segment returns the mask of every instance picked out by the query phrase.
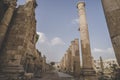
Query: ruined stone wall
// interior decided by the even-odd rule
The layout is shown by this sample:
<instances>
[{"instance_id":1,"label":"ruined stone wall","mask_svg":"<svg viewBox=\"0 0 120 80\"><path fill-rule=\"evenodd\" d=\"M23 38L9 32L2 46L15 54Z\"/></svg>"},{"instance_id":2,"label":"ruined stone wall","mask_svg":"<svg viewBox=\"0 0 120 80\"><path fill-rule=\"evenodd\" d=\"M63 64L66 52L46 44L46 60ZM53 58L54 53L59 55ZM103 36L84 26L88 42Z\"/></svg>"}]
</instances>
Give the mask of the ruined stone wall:
<instances>
[{"instance_id":1,"label":"ruined stone wall","mask_svg":"<svg viewBox=\"0 0 120 80\"><path fill-rule=\"evenodd\" d=\"M28 4L21 6L18 7L15 12L11 22L10 25L9 31L6 33L8 33L6 37L6 41L4 45L5 45L3 51L1 52L5 54L6 57L6 55L10 55L12 58L12 56L17 54L24 55L26 54L24 53L29 53L30 55L30 51L32 54L34 50L35 52L35 39L34 41L35 37L36 33L35 34L36 30L36 26L35 22L36 23L35 19L34 15L35 17L33 9L34 8L31 3L28 3ZM9 60L8 57L7 59Z\"/></svg>"},{"instance_id":2,"label":"ruined stone wall","mask_svg":"<svg viewBox=\"0 0 120 80\"><path fill-rule=\"evenodd\" d=\"M0 23L2 19L4 15L4 14L8 7L7 6L6 4L5 6L4 0L0 0Z\"/></svg>"},{"instance_id":3,"label":"ruined stone wall","mask_svg":"<svg viewBox=\"0 0 120 80\"><path fill-rule=\"evenodd\" d=\"M34 76L40 76L40 72L41 74L42 70L45 71L46 65L46 57L42 57L41 54L42 53L38 51L35 46L36 44L37 39L36 28L35 10L35 9L37 5L35 0L32 0L28 1L23 5L18 6L18 8L16 8L16 5L17 1L15 0L3 0L6 2L2 2L4 1L2 0L0 2L0 80L11 80L15 79L19 77L26 77L27 73L29 74L30 73L34 74ZM7 8L5 7L6 5L7 7Z\"/></svg>"},{"instance_id":4,"label":"ruined stone wall","mask_svg":"<svg viewBox=\"0 0 120 80\"><path fill-rule=\"evenodd\" d=\"M117 60L120 66L120 0L102 0L103 7L106 19L108 27L108 28L110 35L113 46Z\"/></svg>"},{"instance_id":5,"label":"ruined stone wall","mask_svg":"<svg viewBox=\"0 0 120 80\"><path fill-rule=\"evenodd\" d=\"M35 66L34 71L34 75L37 76L41 76L40 73L41 75L42 69L42 59L41 52L40 52L37 50L36 50L34 63L34 68Z\"/></svg>"},{"instance_id":6,"label":"ruined stone wall","mask_svg":"<svg viewBox=\"0 0 120 80\"><path fill-rule=\"evenodd\" d=\"M3 45L7 32L12 18L13 16L16 5L16 0L8 1L10 0L3 0L5 1L2 0L0 6L2 9L0 11L1 12L0 17L0 51L1 53L1 49Z\"/></svg>"},{"instance_id":7,"label":"ruined stone wall","mask_svg":"<svg viewBox=\"0 0 120 80\"><path fill-rule=\"evenodd\" d=\"M0 60L2 64L0 64L0 75L2 74L3 75L6 77L12 77L18 76L19 73L24 72L31 73L35 73L35 62L36 60L40 60L38 56L38 53L35 47L36 41L36 27L35 10L35 2L33 1L29 1L31 2L28 2L24 5L20 5L19 7L14 10L13 6L11 4L10 6L6 15L4 21L7 19L9 22L9 24L7 24L7 29L5 24L2 29L1 27L0 34L4 28L4 35L1 37L0 35L0 40L5 42L1 42L2 44L3 45L1 50L0 51L1 55L2 53ZM0 7L4 6L3 5L1 2ZM0 79L3 79L1 76L0 77ZM10 13L12 14L7 14ZM11 15L10 17L8 16ZM1 24L0 27L2 26ZM12 0L14 1L16 0ZM4 73L6 74L3 74ZM14 75L16 76L13 76Z\"/></svg>"}]
</instances>

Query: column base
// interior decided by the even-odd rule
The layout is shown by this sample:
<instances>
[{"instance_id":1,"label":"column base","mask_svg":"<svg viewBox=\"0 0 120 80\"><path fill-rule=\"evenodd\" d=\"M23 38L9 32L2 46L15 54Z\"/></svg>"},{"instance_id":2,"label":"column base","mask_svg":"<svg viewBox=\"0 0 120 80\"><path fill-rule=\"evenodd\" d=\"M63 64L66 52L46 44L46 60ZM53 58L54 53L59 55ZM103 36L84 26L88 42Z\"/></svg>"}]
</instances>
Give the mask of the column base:
<instances>
[{"instance_id":1,"label":"column base","mask_svg":"<svg viewBox=\"0 0 120 80\"><path fill-rule=\"evenodd\" d=\"M81 80L98 80L97 75L94 69L90 68L83 68L81 71L81 72L80 76Z\"/></svg>"},{"instance_id":2,"label":"column base","mask_svg":"<svg viewBox=\"0 0 120 80\"><path fill-rule=\"evenodd\" d=\"M22 65L10 65L6 66L1 66L0 69L0 80L12 80L16 79L20 80L20 78L22 78L24 74L24 70Z\"/></svg>"}]
</instances>

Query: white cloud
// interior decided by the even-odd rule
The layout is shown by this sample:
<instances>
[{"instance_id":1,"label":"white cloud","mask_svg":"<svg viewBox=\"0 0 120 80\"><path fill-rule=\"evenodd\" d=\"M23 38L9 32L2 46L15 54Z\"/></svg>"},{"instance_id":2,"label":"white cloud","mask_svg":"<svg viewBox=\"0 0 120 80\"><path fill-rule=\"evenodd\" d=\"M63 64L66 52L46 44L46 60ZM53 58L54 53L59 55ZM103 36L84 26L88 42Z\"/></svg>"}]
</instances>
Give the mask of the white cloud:
<instances>
[{"instance_id":1,"label":"white cloud","mask_svg":"<svg viewBox=\"0 0 120 80\"><path fill-rule=\"evenodd\" d=\"M48 40L47 39L44 33L40 32L37 32L37 33L39 36L38 42L43 43L44 43Z\"/></svg>"},{"instance_id":2,"label":"white cloud","mask_svg":"<svg viewBox=\"0 0 120 80\"><path fill-rule=\"evenodd\" d=\"M79 24L79 19L77 18L72 20L72 24Z\"/></svg>"},{"instance_id":3,"label":"white cloud","mask_svg":"<svg viewBox=\"0 0 120 80\"><path fill-rule=\"evenodd\" d=\"M111 53L115 53L114 52L113 48L109 48L108 47L107 52Z\"/></svg>"},{"instance_id":4,"label":"white cloud","mask_svg":"<svg viewBox=\"0 0 120 80\"><path fill-rule=\"evenodd\" d=\"M115 58L115 56L113 48L99 49L101 48L94 48L93 50L92 48L92 53L95 59L99 59L100 55L103 59L110 59Z\"/></svg>"},{"instance_id":5,"label":"white cloud","mask_svg":"<svg viewBox=\"0 0 120 80\"><path fill-rule=\"evenodd\" d=\"M64 49L65 45L63 44L65 44L63 40L62 39L58 37L53 37L55 38L49 39L44 33L40 32L37 32L37 33L39 36L38 43L37 41L36 47L38 50L42 52L42 54L43 54L47 57L47 61L59 61L60 58L61 60L61 58L64 54Z\"/></svg>"},{"instance_id":6,"label":"white cloud","mask_svg":"<svg viewBox=\"0 0 120 80\"><path fill-rule=\"evenodd\" d=\"M41 32L37 32L37 33L39 36L38 42L40 43L49 44L51 46L60 45L64 45L65 44L63 40L62 39L58 37L54 37L52 40L48 40L48 39L45 34Z\"/></svg>"},{"instance_id":7,"label":"white cloud","mask_svg":"<svg viewBox=\"0 0 120 80\"><path fill-rule=\"evenodd\" d=\"M101 49L95 48L91 51L94 53L114 53L113 48Z\"/></svg>"},{"instance_id":8,"label":"white cloud","mask_svg":"<svg viewBox=\"0 0 120 80\"><path fill-rule=\"evenodd\" d=\"M51 40L51 45L64 45L65 44L62 39L58 38L60 37L56 37Z\"/></svg>"},{"instance_id":9,"label":"white cloud","mask_svg":"<svg viewBox=\"0 0 120 80\"><path fill-rule=\"evenodd\" d=\"M103 50L101 49L95 48L94 47L93 52L103 52Z\"/></svg>"}]
</instances>

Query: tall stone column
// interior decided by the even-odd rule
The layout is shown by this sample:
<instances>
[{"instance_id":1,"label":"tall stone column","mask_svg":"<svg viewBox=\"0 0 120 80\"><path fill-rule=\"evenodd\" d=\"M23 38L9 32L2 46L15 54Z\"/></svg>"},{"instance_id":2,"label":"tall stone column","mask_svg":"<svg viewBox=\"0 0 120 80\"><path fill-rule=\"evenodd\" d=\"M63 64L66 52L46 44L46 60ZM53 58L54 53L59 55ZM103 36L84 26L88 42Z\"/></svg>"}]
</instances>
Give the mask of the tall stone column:
<instances>
[{"instance_id":1,"label":"tall stone column","mask_svg":"<svg viewBox=\"0 0 120 80\"><path fill-rule=\"evenodd\" d=\"M105 15L108 27L108 28L110 35L113 46L117 60L119 65L120 65L120 0L102 0L102 3Z\"/></svg>"},{"instance_id":2,"label":"tall stone column","mask_svg":"<svg viewBox=\"0 0 120 80\"><path fill-rule=\"evenodd\" d=\"M69 47L67 51L68 57L68 71L70 74L71 70L71 68L72 64L71 66L72 60L72 55Z\"/></svg>"},{"instance_id":3,"label":"tall stone column","mask_svg":"<svg viewBox=\"0 0 120 80\"><path fill-rule=\"evenodd\" d=\"M0 50L2 45L2 44L4 40L6 34L11 20L16 6L16 0L9 2L8 3L9 6L5 13L3 18L0 23Z\"/></svg>"},{"instance_id":4,"label":"tall stone column","mask_svg":"<svg viewBox=\"0 0 120 80\"><path fill-rule=\"evenodd\" d=\"M44 54L43 58L43 62L42 67L44 73L46 70L46 58Z\"/></svg>"},{"instance_id":5,"label":"tall stone column","mask_svg":"<svg viewBox=\"0 0 120 80\"><path fill-rule=\"evenodd\" d=\"M69 49L71 49L72 61L71 60L72 68L72 72L74 75L75 67L75 63L74 65L75 59L74 61L75 57L75 44L74 46L75 42L76 41L71 41L71 48Z\"/></svg>"},{"instance_id":6,"label":"tall stone column","mask_svg":"<svg viewBox=\"0 0 120 80\"><path fill-rule=\"evenodd\" d=\"M79 14L80 19L79 17L80 27L80 34L81 42L81 46L82 50L81 48L82 52L82 61L83 65L82 72L81 72L83 76L84 80L97 80L96 75L96 74L93 68L92 59L90 45L89 35L88 30L88 26L86 18L85 5L85 3L83 2L79 2L77 5L78 10Z\"/></svg>"},{"instance_id":7,"label":"tall stone column","mask_svg":"<svg viewBox=\"0 0 120 80\"><path fill-rule=\"evenodd\" d=\"M74 40L75 42L74 46L75 44L75 57L74 61L75 67L75 73L74 71L75 75L73 76L78 77L79 77L80 73L80 60L79 47L79 39L76 39Z\"/></svg>"},{"instance_id":8,"label":"tall stone column","mask_svg":"<svg viewBox=\"0 0 120 80\"><path fill-rule=\"evenodd\" d=\"M71 51L72 59L71 64L72 62L73 73L75 77L79 77L80 73L80 61L79 48L79 40L77 39L73 40L75 41L71 41Z\"/></svg>"},{"instance_id":9,"label":"tall stone column","mask_svg":"<svg viewBox=\"0 0 120 80\"><path fill-rule=\"evenodd\" d=\"M65 57L66 65L66 72L68 72L69 68L69 55L66 51L66 57L65 55L66 59Z\"/></svg>"},{"instance_id":10,"label":"tall stone column","mask_svg":"<svg viewBox=\"0 0 120 80\"><path fill-rule=\"evenodd\" d=\"M63 63L64 67L63 66L63 71L66 71L66 66L65 55L64 55L63 59Z\"/></svg>"},{"instance_id":11,"label":"tall stone column","mask_svg":"<svg viewBox=\"0 0 120 80\"><path fill-rule=\"evenodd\" d=\"M104 73L104 67L102 57L100 57L100 63L101 69L101 73Z\"/></svg>"}]
</instances>

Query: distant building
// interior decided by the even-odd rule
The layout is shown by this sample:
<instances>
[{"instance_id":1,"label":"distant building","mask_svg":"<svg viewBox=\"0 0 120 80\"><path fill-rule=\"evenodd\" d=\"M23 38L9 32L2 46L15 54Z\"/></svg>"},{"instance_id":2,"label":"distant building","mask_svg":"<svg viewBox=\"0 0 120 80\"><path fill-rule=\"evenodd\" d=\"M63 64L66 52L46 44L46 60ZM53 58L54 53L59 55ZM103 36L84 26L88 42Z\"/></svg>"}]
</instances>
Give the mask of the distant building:
<instances>
[{"instance_id":1,"label":"distant building","mask_svg":"<svg viewBox=\"0 0 120 80\"><path fill-rule=\"evenodd\" d=\"M114 65L116 65L118 68L118 64L116 59L105 59L107 60L103 60L103 63L104 73L108 73L112 72L111 66L112 67ZM101 72L102 71L101 64L100 60L94 60L94 68L96 71L97 72Z\"/></svg>"}]
</instances>

